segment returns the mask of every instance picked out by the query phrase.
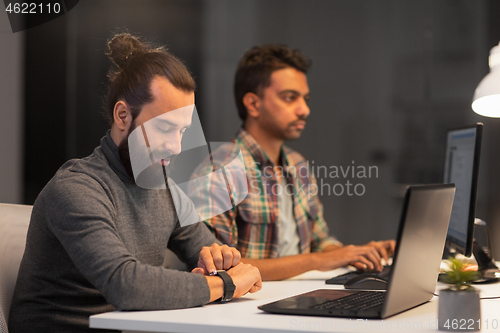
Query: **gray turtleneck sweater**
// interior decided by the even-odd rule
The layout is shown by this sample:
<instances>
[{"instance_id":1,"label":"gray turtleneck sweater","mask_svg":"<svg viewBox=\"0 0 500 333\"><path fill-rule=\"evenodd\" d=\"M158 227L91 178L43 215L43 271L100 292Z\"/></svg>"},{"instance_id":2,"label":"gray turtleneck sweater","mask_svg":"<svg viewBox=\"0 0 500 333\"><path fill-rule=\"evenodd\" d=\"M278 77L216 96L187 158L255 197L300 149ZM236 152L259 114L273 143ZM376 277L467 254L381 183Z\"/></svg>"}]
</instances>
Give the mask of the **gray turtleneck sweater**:
<instances>
[{"instance_id":1,"label":"gray turtleneck sweater","mask_svg":"<svg viewBox=\"0 0 500 333\"><path fill-rule=\"evenodd\" d=\"M9 329L11 333L28 332L88 332L89 315L116 310L152 310L182 308L203 305L209 301L210 292L205 276L162 268L166 247L170 249L192 268L196 265L201 248L217 242L203 222L180 228L170 190L147 190L138 187L128 175L119 158L117 147L108 132L91 156L66 162L42 191L35 202L28 233L26 247L20 268L9 319ZM194 208L190 205L185 205L179 214L194 214Z\"/></svg>"}]
</instances>

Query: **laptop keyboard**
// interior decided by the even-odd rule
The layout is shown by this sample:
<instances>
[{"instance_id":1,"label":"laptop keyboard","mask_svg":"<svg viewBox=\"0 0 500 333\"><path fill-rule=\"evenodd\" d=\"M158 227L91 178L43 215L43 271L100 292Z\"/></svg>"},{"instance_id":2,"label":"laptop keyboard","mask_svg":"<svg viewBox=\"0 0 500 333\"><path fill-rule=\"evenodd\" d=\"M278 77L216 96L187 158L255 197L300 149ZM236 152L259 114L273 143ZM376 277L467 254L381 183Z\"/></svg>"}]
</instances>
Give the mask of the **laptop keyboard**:
<instances>
[{"instance_id":1,"label":"laptop keyboard","mask_svg":"<svg viewBox=\"0 0 500 333\"><path fill-rule=\"evenodd\" d=\"M311 308L322 309L334 309L345 310L358 311L370 309L381 305L384 303L386 292L366 291L360 291L348 296L318 304L311 307Z\"/></svg>"},{"instance_id":2,"label":"laptop keyboard","mask_svg":"<svg viewBox=\"0 0 500 333\"><path fill-rule=\"evenodd\" d=\"M374 275L380 278L387 279L389 275L392 266L388 265L384 266L382 271L381 272L359 271L353 271L342 274L331 278L325 281L327 285L328 284L335 284L342 285L349 280L354 277L364 274Z\"/></svg>"}]
</instances>

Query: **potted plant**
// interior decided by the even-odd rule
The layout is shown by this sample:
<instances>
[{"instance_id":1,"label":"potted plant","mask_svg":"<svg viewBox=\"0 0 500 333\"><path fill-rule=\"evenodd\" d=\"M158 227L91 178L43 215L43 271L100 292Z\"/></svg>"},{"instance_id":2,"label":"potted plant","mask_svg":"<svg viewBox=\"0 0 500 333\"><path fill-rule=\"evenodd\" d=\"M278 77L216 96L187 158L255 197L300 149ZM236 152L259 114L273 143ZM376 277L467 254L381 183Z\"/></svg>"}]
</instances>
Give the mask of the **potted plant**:
<instances>
[{"instance_id":1,"label":"potted plant","mask_svg":"<svg viewBox=\"0 0 500 333\"><path fill-rule=\"evenodd\" d=\"M439 330L450 331L476 331L480 329L480 306L479 291L470 284L480 277L477 271L471 269L471 265L465 264L459 260L454 258L449 258L449 270L445 271L445 275L442 278L442 282L450 284L450 287L439 292L438 325Z\"/></svg>"}]
</instances>

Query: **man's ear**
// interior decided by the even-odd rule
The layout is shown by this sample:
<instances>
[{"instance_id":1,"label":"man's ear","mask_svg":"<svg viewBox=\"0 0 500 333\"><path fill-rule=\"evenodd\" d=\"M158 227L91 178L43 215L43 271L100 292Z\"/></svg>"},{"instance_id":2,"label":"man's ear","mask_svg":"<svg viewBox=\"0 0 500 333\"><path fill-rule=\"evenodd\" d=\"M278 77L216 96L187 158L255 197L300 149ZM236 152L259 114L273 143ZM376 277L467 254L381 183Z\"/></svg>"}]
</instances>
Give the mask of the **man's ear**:
<instances>
[{"instance_id":1,"label":"man's ear","mask_svg":"<svg viewBox=\"0 0 500 333\"><path fill-rule=\"evenodd\" d=\"M259 96L254 93L250 92L247 92L243 97L243 103L247 110L247 112L248 116L254 118L258 118L260 114L260 109L262 101Z\"/></svg>"},{"instance_id":2,"label":"man's ear","mask_svg":"<svg viewBox=\"0 0 500 333\"><path fill-rule=\"evenodd\" d=\"M130 109L127 104L123 101L119 101L114 105L113 116L114 124L122 131L128 131L132 121L132 117Z\"/></svg>"}]
</instances>

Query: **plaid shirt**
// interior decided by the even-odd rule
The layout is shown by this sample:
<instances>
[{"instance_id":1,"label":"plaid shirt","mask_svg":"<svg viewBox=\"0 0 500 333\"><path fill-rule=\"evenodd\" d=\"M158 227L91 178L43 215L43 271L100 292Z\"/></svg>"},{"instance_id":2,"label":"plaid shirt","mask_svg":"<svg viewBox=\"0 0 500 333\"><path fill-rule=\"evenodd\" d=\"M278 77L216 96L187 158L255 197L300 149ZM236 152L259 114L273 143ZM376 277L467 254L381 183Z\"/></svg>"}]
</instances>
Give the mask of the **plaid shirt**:
<instances>
[{"instance_id":1,"label":"plaid shirt","mask_svg":"<svg viewBox=\"0 0 500 333\"><path fill-rule=\"evenodd\" d=\"M245 166L248 183L248 196L235 207L205 221L208 226L219 240L238 249L243 257L257 259L278 257L278 248L279 244L278 233L278 210L277 182L273 164L269 159L261 147L250 134L241 128L233 141L239 145ZM300 242L299 247L300 253L318 252L330 245L342 245L339 241L328 235L328 228L323 216L323 207L317 195L318 190L315 177L310 171L307 161L298 153L283 145L281 153L281 162L283 173L287 183L285 190L293 195L293 210ZM220 211L216 193L219 191L210 189L212 194L208 204L202 207L196 206L201 215L211 212ZM210 163L206 163L198 168L193 175L193 179L226 165L215 165L213 170ZM221 154L229 155L224 150L219 149L212 154ZM218 156L215 160L224 161L224 157ZM208 193L201 191L198 193Z\"/></svg>"}]
</instances>

